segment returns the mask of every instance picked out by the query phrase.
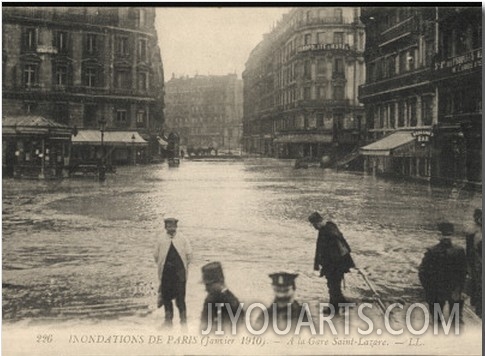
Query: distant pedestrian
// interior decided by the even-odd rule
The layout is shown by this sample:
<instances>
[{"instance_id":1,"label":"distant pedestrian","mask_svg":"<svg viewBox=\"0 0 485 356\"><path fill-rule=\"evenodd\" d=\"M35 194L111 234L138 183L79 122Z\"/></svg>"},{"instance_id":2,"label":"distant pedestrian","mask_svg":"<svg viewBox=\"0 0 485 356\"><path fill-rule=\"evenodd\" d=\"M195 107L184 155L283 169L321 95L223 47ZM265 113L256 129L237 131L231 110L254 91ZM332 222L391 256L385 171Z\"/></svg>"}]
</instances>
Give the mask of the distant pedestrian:
<instances>
[{"instance_id":1,"label":"distant pedestrian","mask_svg":"<svg viewBox=\"0 0 485 356\"><path fill-rule=\"evenodd\" d=\"M233 316L238 315L238 308L240 312L238 319L239 324L244 322L244 312L242 305L234 294L226 287L221 262L212 262L202 266L202 275L206 290L208 294L204 302L203 309L201 316L201 330L210 332L218 330L219 322L226 335L230 333L232 324L228 309L230 308Z\"/></svg>"},{"instance_id":2,"label":"distant pedestrian","mask_svg":"<svg viewBox=\"0 0 485 356\"><path fill-rule=\"evenodd\" d=\"M165 225L166 235L162 237L158 244L154 254L155 260L158 266L158 275L160 283L157 306L164 306L165 312L165 321L164 325L171 327L174 313L172 300L175 299L179 312L181 324L186 324L187 318L185 299L188 269L192 256L192 251L189 241L187 240L177 232L177 228L178 220L174 218L166 218Z\"/></svg>"},{"instance_id":3,"label":"distant pedestrian","mask_svg":"<svg viewBox=\"0 0 485 356\"><path fill-rule=\"evenodd\" d=\"M301 304L296 301L294 297L296 288L295 280L298 275L299 274L286 272L279 272L268 275L272 280L272 285L275 297L273 303L266 308L268 313L268 324L271 329L273 326L273 319L275 320L277 326L280 331L284 330L290 325L289 329L294 330L297 324L303 308ZM265 321L264 313L261 313L257 319L258 328L262 328ZM304 322L308 321L308 317L303 317L302 321Z\"/></svg>"},{"instance_id":4,"label":"distant pedestrian","mask_svg":"<svg viewBox=\"0 0 485 356\"><path fill-rule=\"evenodd\" d=\"M180 153L181 158L183 159L185 155L185 151L182 149Z\"/></svg>"},{"instance_id":5,"label":"distant pedestrian","mask_svg":"<svg viewBox=\"0 0 485 356\"><path fill-rule=\"evenodd\" d=\"M452 237L454 233L454 224L447 222L438 223L438 229L441 233L441 237L439 243L432 247L428 248L419 267L419 278L425 292L425 296L430 310L431 316L433 319L438 305L443 313L446 303L451 311L458 304L459 320L462 320L463 301L462 294L464 287L467 269L465 249L452 244Z\"/></svg>"},{"instance_id":6,"label":"distant pedestrian","mask_svg":"<svg viewBox=\"0 0 485 356\"><path fill-rule=\"evenodd\" d=\"M352 250L335 223L328 221L325 222L323 218L318 212L314 212L309 216L308 220L318 232L315 257L314 262L314 270L320 272L320 277L326 276L330 299L329 303L334 307L336 314L340 313L338 303L346 303L347 301L342 292L341 286L345 273L349 272L351 268L356 267L350 254ZM326 308L323 313L329 313L330 309Z\"/></svg>"},{"instance_id":7,"label":"distant pedestrian","mask_svg":"<svg viewBox=\"0 0 485 356\"><path fill-rule=\"evenodd\" d=\"M481 317L482 311L482 209L475 209L473 217L474 222L466 228L466 247L468 266L468 270L470 277L470 287L468 291L470 295L470 303L475 309L476 314Z\"/></svg>"}]
</instances>

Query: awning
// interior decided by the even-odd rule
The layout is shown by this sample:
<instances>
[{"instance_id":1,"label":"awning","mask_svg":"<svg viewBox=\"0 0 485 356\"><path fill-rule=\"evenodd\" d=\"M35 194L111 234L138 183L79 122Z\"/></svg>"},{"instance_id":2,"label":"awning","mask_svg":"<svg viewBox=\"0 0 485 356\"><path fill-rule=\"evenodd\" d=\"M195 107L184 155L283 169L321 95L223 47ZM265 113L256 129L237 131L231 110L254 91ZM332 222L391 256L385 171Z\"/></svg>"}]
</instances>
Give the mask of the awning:
<instances>
[{"instance_id":1,"label":"awning","mask_svg":"<svg viewBox=\"0 0 485 356\"><path fill-rule=\"evenodd\" d=\"M168 142L163 139L163 138L158 136L157 139L157 140L159 144L162 148L166 148L168 146Z\"/></svg>"},{"instance_id":2,"label":"awning","mask_svg":"<svg viewBox=\"0 0 485 356\"><path fill-rule=\"evenodd\" d=\"M328 134L327 135L323 134L292 134L290 135L285 135L277 137L273 142L276 143L332 143L332 135Z\"/></svg>"},{"instance_id":3,"label":"awning","mask_svg":"<svg viewBox=\"0 0 485 356\"><path fill-rule=\"evenodd\" d=\"M143 139L136 131L105 131L103 139L105 145L112 146L131 146L129 145L145 146L149 143ZM72 135L72 145L94 145L96 146L101 145L101 132L98 130L79 130L76 136Z\"/></svg>"},{"instance_id":4,"label":"awning","mask_svg":"<svg viewBox=\"0 0 485 356\"><path fill-rule=\"evenodd\" d=\"M393 151L404 146L414 142L415 140L410 131L399 131L401 132L396 132L377 141L366 146L360 148L360 153L363 155L384 156L388 156L392 155Z\"/></svg>"},{"instance_id":5,"label":"awning","mask_svg":"<svg viewBox=\"0 0 485 356\"><path fill-rule=\"evenodd\" d=\"M67 126L41 116L31 115L23 115L21 116L6 116L2 117L2 135L48 135L50 138L55 137L61 139L69 139L73 129Z\"/></svg>"}]
</instances>

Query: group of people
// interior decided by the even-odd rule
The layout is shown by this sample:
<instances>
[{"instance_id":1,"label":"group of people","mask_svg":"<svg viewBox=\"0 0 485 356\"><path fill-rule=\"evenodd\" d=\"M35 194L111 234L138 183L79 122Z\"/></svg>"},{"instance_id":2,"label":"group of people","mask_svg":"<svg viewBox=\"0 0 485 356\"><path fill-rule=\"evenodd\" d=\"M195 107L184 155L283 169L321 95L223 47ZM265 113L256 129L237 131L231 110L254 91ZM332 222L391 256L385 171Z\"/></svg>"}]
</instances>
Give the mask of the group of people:
<instances>
[{"instance_id":1,"label":"group of people","mask_svg":"<svg viewBox=\"0 0 485 356\"><path fill-rule=\"evenodd\" d=\"M481 317L481 234L482 212L478 208L474 215L475 224L467 233L467 251L453 244L451 238L454 233L454 225L446 222L438 223L438 229L441 233L441 238L438 244L428 249L419 268L419 275L431 313L437 302L443 310L446 303L463 305L462 293L464 289L467 274L471 276L470 290L471 302ZM182 325L187 324L187 313L185 299L188 267L192 259L192 250L189 242L177 232L178 219L168 217L165 221L166 236L160 239L154 255L158 268L159 285L157 306L165 309L165 326L171 326L174 315L173 300L175 299ZM340 312L339 304L348 302L341 290L344 274L356 267L351 255L351 248L336 224L323 217L317 211L308 216L308 221L318 232L314 262L314 269L319 276L326 277L329 295L329 306L321 311L325 314ZM207 293L201 317L201 330L205 330L210 325L230 323L230 316L227 308L231 309L231 316L238 315L240 321L244 319L244 313L236 296L227 288L221 262L210 262L202 267L202 277ZM294 298L298 273L278 272L269 275L275 296L274 301L267 309L270 319L275 312L278 325L287 323L289 318L299 318L302 307ZM221 303L226 307L222 309L213 307Z\"/></svg>"}]
</instances>

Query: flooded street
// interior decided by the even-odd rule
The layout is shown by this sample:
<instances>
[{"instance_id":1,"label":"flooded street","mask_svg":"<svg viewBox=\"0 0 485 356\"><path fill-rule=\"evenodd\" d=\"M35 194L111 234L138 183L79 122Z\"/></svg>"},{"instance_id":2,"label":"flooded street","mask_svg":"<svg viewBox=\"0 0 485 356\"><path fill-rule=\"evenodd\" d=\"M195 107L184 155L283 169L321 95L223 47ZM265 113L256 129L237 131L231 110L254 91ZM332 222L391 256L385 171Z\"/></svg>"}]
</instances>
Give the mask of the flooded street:
<instances>
[{"instance_id":1,"label":"flooded street","mask_svg":"<svg viewBox=\"0 0 485 356\"><path fill-rule=\"evenodd\" d=\"M148 315L155 308L157 281L153 252L158 238L163 232L163 217L179 218L179 232L191 240L195 260L190 267L187 296L189 322L198 320L205 295L199 268L208 261L222 261L228 286L243 302L258 301L270 303L272 294L268 273L290 269L300 274L297 280L297 300L313 303L327 301L326 282L312 275L316 233L306 220L313 210L326 211L339 226L352 248L355 263L365 271L378 290L385 303L423 301L423 296L416 271L426 247L437 243L436 221L447 218L455 224L459 244L464 245L463 226L470 221L474 208L481 206L481 194L413 182L389 181L353 173L318 169L294 170L291 161L253 159L241 162L183 162L179 168L170 169L165 165L121 167L102 184L93 178L73 179L56 182L3 180L3 316L5 321L52 319L116 318L122 315L141 317ZM345 294L354 297L373 296L360 276L354 273L347 276Z\"/></svg>"}]
</instances>

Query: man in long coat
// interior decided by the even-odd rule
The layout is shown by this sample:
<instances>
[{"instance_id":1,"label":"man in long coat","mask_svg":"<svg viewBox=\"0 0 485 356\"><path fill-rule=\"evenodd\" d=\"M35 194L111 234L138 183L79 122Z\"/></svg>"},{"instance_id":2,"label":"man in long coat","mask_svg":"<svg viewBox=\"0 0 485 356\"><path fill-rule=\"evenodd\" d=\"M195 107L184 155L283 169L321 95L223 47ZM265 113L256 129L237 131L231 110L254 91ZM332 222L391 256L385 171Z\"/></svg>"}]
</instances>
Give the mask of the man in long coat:
<instances>
[{"instance_id":1,"label":"man in long coat","mask_svg":"<svg viewBox=\"0 0 485 356\"><path fill-rule=\"evenodd\" d=\"M165 326L171 326L174 314L172 299L175 299L180 316L181 324L186 324L187 319L185 299L187 278L188 274L188 267L191 261L192 255L192 251L189 241L187 240L177 232L177 226L178 220L173 218L166 218L165 225L166 234L159 242L155 251L154 255L158 268L158 275L160 283L158 294L158 300L157 304L158 308L164 305L165 313Z\"/></svg>"},{"instance_id":2,"label":"man in long coat","mask_svg":"<svg viewBox=\"0 0 485 356\"><path fill-rule=\"evenodd\" d=\"M425 292L426 298L428 304L433 318L436 311L435 308L440 307L442 312L447 302L450 310L457 304L459 308L459 319L462 320L463 301L462 294L464 287L467 270L466 251L461 247L453 245L451 238L454 233L454 225L448 222L443 222L438 224L438 228L442 235L438 244L427 249L425 254L419 267L419 278Z\"/></svg>"},{"instance_id":3,"label":"man in long coat","mask_svg":"<svg viewBox=\"0 0 485 356\"><path fill-rule=\"evenodd\" d=\"M339 313L339 303L346 303L347 301L342 292L341 287L342 282L345 273L349 272L351 268L356 267L350 254L351 248L338 228L337 225L330 221L324 222L323 218L318 212L314 212L309 216L308 220L318 232L315 257L314 262L314 271L320 271L320 276L326 276L330 299L329 303L334 307L336 315ZM329 313L330 309L324 309L324 313Z\"/></svg>"}]
</instances>

